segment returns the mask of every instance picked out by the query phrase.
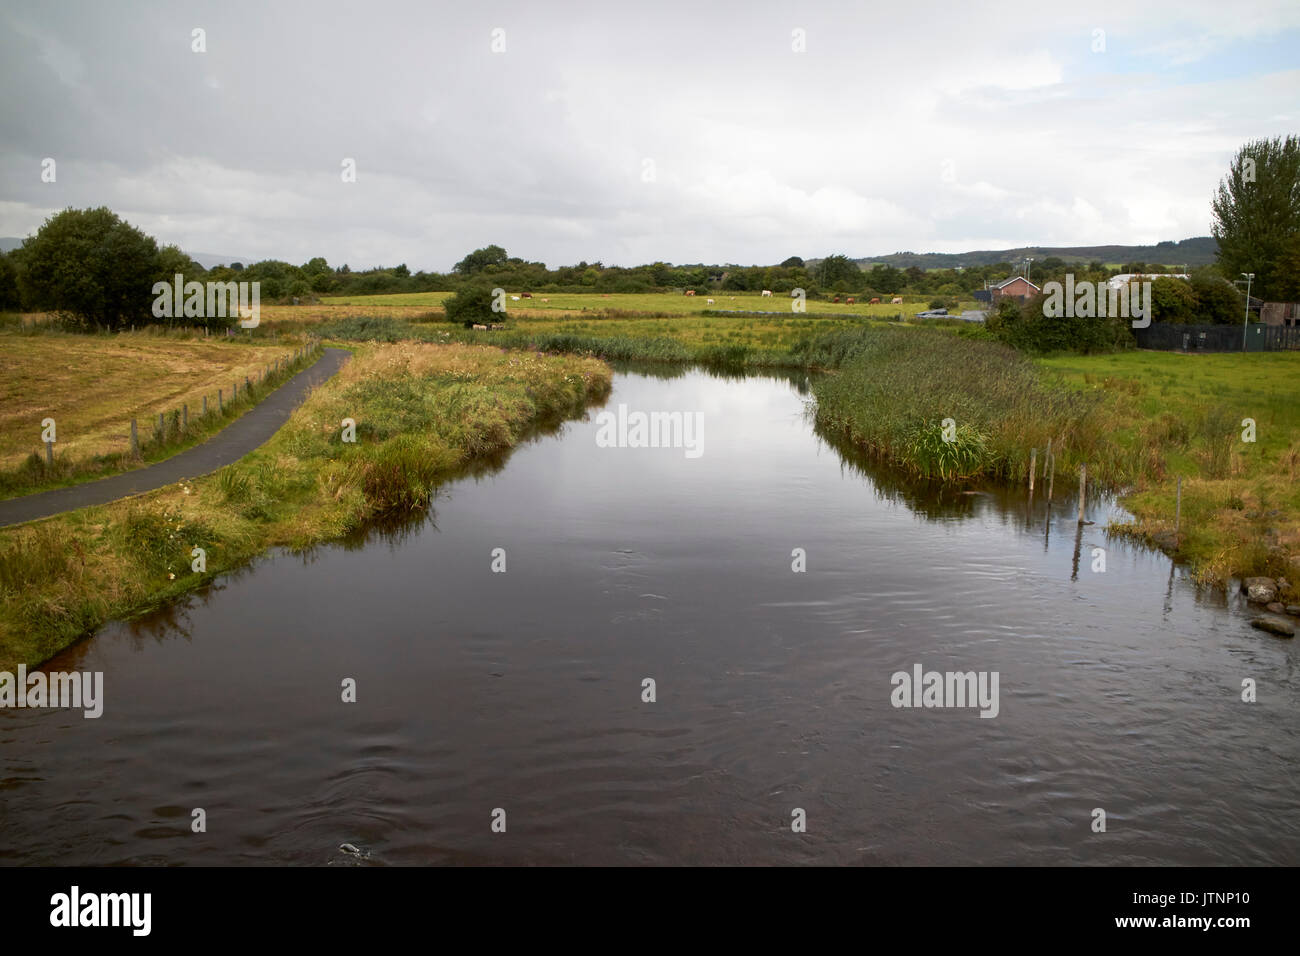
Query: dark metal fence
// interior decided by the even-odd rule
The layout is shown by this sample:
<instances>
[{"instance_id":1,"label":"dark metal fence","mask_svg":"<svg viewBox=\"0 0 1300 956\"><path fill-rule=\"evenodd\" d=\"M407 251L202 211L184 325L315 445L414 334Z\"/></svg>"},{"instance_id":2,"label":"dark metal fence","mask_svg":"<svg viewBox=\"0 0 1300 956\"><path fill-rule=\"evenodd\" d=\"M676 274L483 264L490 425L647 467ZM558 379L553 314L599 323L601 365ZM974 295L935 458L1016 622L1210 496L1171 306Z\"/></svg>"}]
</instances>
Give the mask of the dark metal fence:
<instances>
[{"instance_id":1,"label":"dark metal fence","mask_svg":"<svg viewBox=\"0 0 1300 956\"><path fill-rule=\"evenodd\" d=\"M1152 323L1148 328L1132 330L1139 348L1191 352L1239 352L1243 350L1243 325L1186 325L1170 323ZM1300 350L1300 326L1279 326L1250 323L1244 330L1244 348L1249 351Z\"/></svg>"}]
</instances>

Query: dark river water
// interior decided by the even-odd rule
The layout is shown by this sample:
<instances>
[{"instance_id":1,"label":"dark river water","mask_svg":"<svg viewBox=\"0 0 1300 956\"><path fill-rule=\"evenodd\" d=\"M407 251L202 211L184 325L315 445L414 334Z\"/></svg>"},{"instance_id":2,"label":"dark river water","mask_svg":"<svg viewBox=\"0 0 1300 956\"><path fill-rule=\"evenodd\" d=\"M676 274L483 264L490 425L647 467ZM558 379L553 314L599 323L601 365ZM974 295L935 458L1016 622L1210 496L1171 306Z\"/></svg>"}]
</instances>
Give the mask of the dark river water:
<instances>
[{"instance_id":1,"label":"dark river water","mask_svg":"<svg viewBox=\"0 0 1300 956\"><path fill-rule=\"evenodd\" d=\"M1295 643L1251 630L1234 594L1199 593L1162 555L1104 537L1108 504L1095 504L1080 535L1071 490L1058 487L1052 515L1019 492L929 493L859 464L814 434L797 379L619 373L607 409L702 412L702 449L599 447L597 412L524 445L495 469L448 484L428 517L300 555L273 554L179 606L134 624L115 624L47 664L47 669L103 671L105 704L99 720L64 710L0 710L0 863L173 864L1300 864L1300 690ZM997 716L969 707L894 707L892 674L926 670L998 674ZM206 833L191 832L192 809L206 811ZM1256 681L1257 702L1242 702L1244 679ZM342 701L344 679L356 680L356 702ZM806 572L792 571L794 548L806 553ZM496 548L505 549L506 572L492 572Z\"/></svg>"}]
</instances>

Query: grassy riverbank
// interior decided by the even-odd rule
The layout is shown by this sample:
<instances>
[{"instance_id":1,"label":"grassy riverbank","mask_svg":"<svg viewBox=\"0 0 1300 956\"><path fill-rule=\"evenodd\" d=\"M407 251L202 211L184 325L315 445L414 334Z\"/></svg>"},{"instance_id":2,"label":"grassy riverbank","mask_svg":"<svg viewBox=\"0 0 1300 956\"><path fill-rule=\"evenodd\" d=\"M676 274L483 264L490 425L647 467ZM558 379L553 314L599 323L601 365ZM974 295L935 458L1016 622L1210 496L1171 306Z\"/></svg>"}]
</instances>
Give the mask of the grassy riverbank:
<instances>
[{"instance_id":1,"label":"grassy riverbank","mask_svg":"<svg viewBox=\"0 0 1300 956\"><path fill-rule=\"evenodd\" d=\"M1038 450L1040 474L1047 441L1052 441L1058 479L1073 487L1080 465L1086 462L1093 485L1126 493L1122 500L1136 519L1110 531L1148 541L1188 562L1201 582L1224 585L1231 577L1259 574L1300 579L1300 484L1300 411L1294 398L1300 355L1292 353L1193 356L1139 352L1034 361L1000 345L922 330L885 328L833 334L812 349L838 371L814 382L818 424L841 433L873 454L920 477L1026 483L1032 448ZM1183 478L1180 534L1174 535L1177 480ZM944 419L950 419L951 442L944 441ZM1254 441L1245 426L1254 421Z\"/></svg>"},{"instance_id":2,"label":"grassy riverbank","mask_svg":"<svg viewBox=\"0 0 1300 956\"><path fill-rule=\"evenodd\" d=\"M1296 384L1300 374L1300 353L1179 355L1174 353L1134 352L1122 354L1044 359L1042 364L1080 392L1099 395L1105 409L1106 445L1131 464L1126 476L1134 489L1123 501L1137 520L1112 530L1157 544L1191 563L1202 581L1220 583L1233 576L1260 574L1300 579L1300 412ZM1183 478L1180 531L1176 542L1173 532L1178 478Z\"/></svg>"},{"instance_id":3,"label":"grassy riverbank","mask_svg":"<svg viewBox=\"0 0 1300 956\"><path fill-rule=\"evenodd\" d=\"M340 373L313 393L270 442L238 463L212 474L130 499L0 531L0 669L44 660L102 623L153 608L274 547L301 549L342 536L377 517L422 508L437 485L464 465L515 446L540 420L574 414L609 391L610 370L596 360L462 346L362 345ZM354 419L356 443L343 442L342 420ZM205 551L206 570L192 571L194 548Z\"/></svg>"}]
</instances>

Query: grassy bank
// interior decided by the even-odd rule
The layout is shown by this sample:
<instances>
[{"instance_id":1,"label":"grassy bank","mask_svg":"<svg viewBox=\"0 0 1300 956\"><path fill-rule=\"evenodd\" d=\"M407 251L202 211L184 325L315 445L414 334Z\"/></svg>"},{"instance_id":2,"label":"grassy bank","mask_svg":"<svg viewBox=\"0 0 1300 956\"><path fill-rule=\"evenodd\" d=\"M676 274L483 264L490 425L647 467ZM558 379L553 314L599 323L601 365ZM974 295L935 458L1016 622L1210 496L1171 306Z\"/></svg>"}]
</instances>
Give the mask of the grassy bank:
<instances>
[{"instance_id":1,"label":"grassy bank","mask_svg":"<svg viewBox=\"0 0 1300 956\"><path fill-rule=\"evenodd\" d=\"M169 457L223 429L317 356L315 350L302 361L293 361L295 353L308 340L257 339L256 344L157 330L99 335L42 330L33 333L0 332L0 499L103 477ZM48 465L41 439L43 419L54 419L57 438L53 465ZM131 455L130 420L137 419L140 455ZM158 414L163 414L163 429L158 428ZM209 414L202 415L205 396ZM231 397L237 382L240 395Z\"/></svg>"},{"instance_id":2,"label":"grassy bank","mask_svg":"<svg viewBox=\"0 0 1300 956\"><path fill-rule=\"evenodd\" d=\"M1300 579L1295 557L1300 551L1300 409L1296 408L1294 384L1300 361L1296 354L1190 356L1138 352L1032 361L1000 345L922 330L884 328L835 333L813 345L825 364L839 370L814 382L819 425L843 435L877 457L923 478L1026 482L1031 451L1038 448L1040 469L1048 439L1055 451L1057 480L1072 484L1085 461L1094 486L1121 492L1136 521L1113 527L1111 532L1141 538L1187 560L1203 583L1224 584L1231 577L1260 574ZM1183 477L1180 534L1173 536L1177 477ZM1254 419L1256 441L1243 441L1245 419ZM955 441L944 441L945 418Z\"/></svg>"},{"instance_id":3,"label":"grassy bank","mask_svg":"<svg viewBox=\"0 0 1300 956\"><path fill-rule=\"evenodd\" d=\"M1098 394L1104 404L1107 444L1133 463L1130 476L1133 490L1123 501L1137 520L1112 530L1157 544L1191 563L1203 581L1221 583L1231 576L1258 574L1285 576L1295 584L1300 575L1295 556L1300 555L1300 408L1297 398L1300 353L1182 355L1149 351L1109 355L1044 359L1043 364L1080 392ZM1182 478L1181 522L1177 539L1173 535L1178 477ZM1254 421L1254 441L1246 441L1248 420Z\"/></svg>"},{"instance_id":4,"label":"grassy bank","mask_svg":"<svg viewBox=\"0 0 1300 956\"><path fill-rule=\"evenodd\" d=\"M513 447L539 420L572 414L609 391L611 373L601 362L575 357L555 357L462 346L364 345L336 377L317 389L265 447L217 473L109 505L86 509L16 528L0 529L0 669L44 660L103 623L155 607L274 547L303 548L344 535L378 517L423 508L435 487L466 464ZM356 443L343 442L341 421L355 420ZM206 570L192 570L194 547L205 551Z\"/></svg>"}]
</instances>

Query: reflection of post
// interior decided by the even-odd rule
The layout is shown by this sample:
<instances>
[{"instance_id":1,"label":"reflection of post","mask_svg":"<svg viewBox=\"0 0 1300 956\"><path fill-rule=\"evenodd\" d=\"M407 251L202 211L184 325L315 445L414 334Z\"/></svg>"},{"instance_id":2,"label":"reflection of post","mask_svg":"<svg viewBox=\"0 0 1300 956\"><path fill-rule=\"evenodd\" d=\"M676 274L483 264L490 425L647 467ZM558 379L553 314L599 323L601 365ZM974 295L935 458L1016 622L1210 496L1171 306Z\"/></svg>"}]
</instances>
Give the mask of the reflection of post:
<instances>
[{"instance_id":1,"label":"reflection of post","mask_svg":"<svg viewBox=\"0 0 1300 956\"><path fill-rule=\"evenodd\" d=\"M1175 574L1175 561L1171 558L1170 574L1167 589L1164 607L1164 613L1167 614L1172 611L1172 597Z\"/></svg>"},{"instance_id":2,"label":"reflection of post","mask_svg":"<svg viewBox=\"0 0 1300 956\"><path fill-rule=\"evenodd\" d=\"M1044 551L1048 551L1048 544L1050 535L1051 517L1051 508L1050 497L1047 504L1044 531Z\"/></svg>"},{"instance_id":3,"label":"reflection of post","mask_svg":"<svg viewBox=\"0 0 1300 956\"><path fill-rule=\"evenodd\" d=\"M1177 489L1174 539L1175 549L1178 545L1178 539L1180 523L1181 501L1181 474L1177 479Z\"/></svg>"},{"instance_id":4,"label":"reflection of post","mask_svg":"<svg viewBox=\"0 0 1300 956\"><path fill-rule=\"evenodd\" d=\"M1084 525L1081 521L1076 527L1076 537L1074 547L1071 581L1077 581L1078 577L1079 567L1081 552L1083 529Z\"/></svg>"}]
</instances>

